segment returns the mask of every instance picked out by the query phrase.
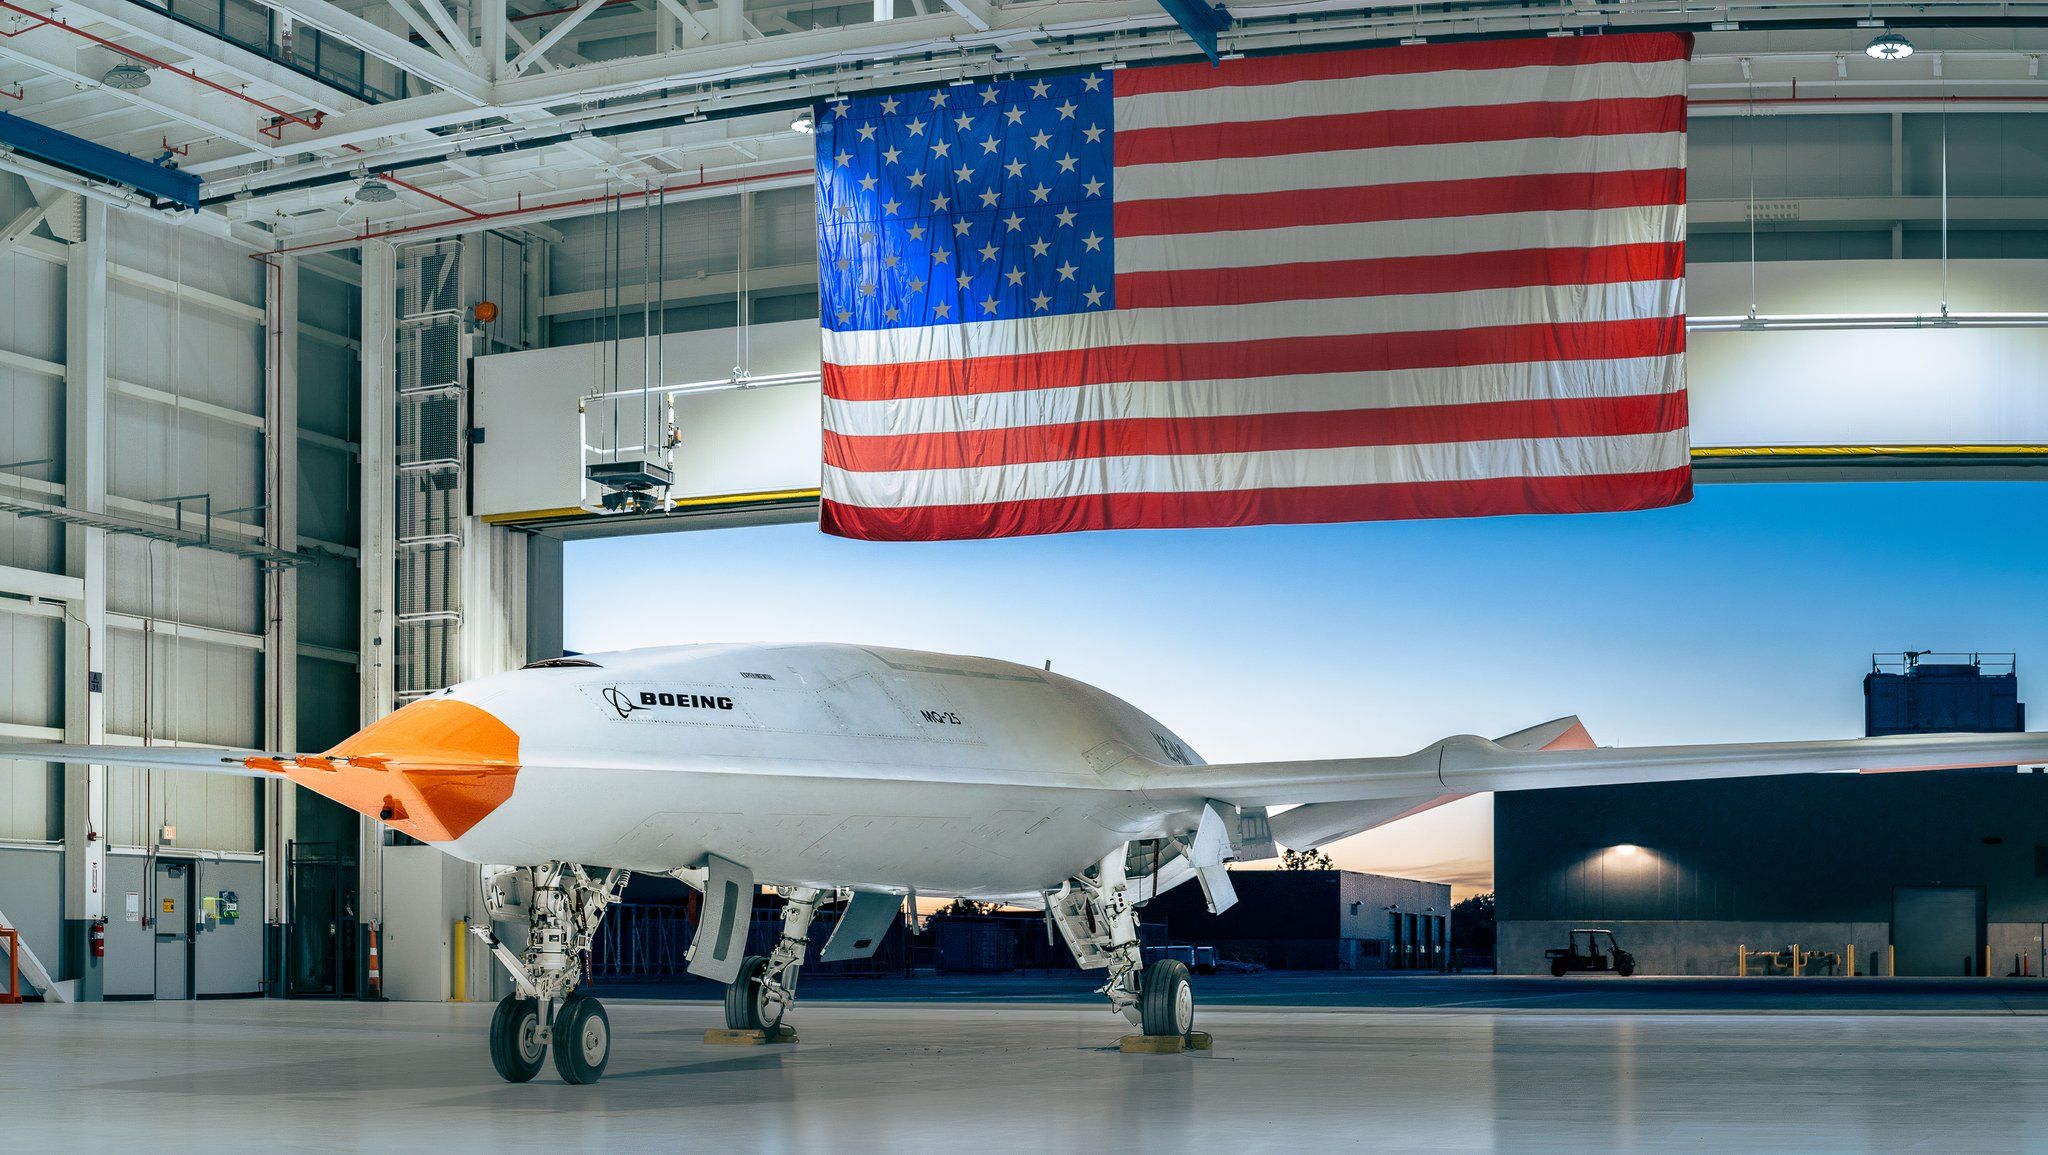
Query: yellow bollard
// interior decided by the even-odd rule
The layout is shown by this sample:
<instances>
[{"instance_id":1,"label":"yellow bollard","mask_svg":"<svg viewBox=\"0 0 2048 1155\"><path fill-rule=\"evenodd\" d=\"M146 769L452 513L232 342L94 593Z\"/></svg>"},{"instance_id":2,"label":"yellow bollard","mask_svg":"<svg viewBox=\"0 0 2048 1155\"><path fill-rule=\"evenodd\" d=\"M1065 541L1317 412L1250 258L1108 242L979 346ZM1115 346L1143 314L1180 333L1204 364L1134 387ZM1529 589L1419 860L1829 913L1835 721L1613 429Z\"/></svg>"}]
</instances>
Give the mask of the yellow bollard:
<instances>
[{"instance_id":1,"label":"yellow bollard","mask_svg":"<svg viewBox=\"0 0 2048 1155\"><path fill-rule=\"evenodd\" d=\"M1887 954L1887 977L1897 977L1896 966L1896 950L1895 945L1888 944L1886 948Z\"/></svg>"},{"instance_id":2,"label":"yellow bollard","mask_svg":"<svg viewBox=\"0 0 2048 1155\"><path fill-rule=\"evenodd\" d=\"M1737 977L1746 977L1746 944L1738 944Z\"/></svg>"},{"instance_id":3,"label":"yellow bollard","mask_svg":"<svg viewBox=\"0 0 2048 1155\"><path fill-rule=\"evenodd\" d=\"M1984 952L1984 962L1981 977L1991 977L1992 971L1992 947L1987 943Z\"/></svg>"},{"instance_id":4,"label":"yellow bollard","mask_svg":"<svg viewBox=\"0 0 2048 1155\"><path fill-rule=\"evenodd\" d=\"M1851 941L1846 948L1846 971L1848 977L1856 977L1855 952L1855 944Z\"/></svg>"},{"instance_id":5,"label":"yellow bollard","mask_svg":"<svg viewBox=\"0 0 2048 1155\"><path fill-rule=\"evenodd\" d=\"M1801 958L1799 945L1795 942L1791 947L1791 969L1792 977L1797 978L1802 976Z\"/></svg>"},{"instance_id":6,"label":"yellow bollard","mask_svg":"<svg viewBox=\"0 0 2048 1155\"><path fill-rule=\"evenodd\" d=\"M466 1002L466 950L467 928L466 920L458 919L453 923L451 984L452 988L451 1002Z\"/></svg>"}]
</instances>

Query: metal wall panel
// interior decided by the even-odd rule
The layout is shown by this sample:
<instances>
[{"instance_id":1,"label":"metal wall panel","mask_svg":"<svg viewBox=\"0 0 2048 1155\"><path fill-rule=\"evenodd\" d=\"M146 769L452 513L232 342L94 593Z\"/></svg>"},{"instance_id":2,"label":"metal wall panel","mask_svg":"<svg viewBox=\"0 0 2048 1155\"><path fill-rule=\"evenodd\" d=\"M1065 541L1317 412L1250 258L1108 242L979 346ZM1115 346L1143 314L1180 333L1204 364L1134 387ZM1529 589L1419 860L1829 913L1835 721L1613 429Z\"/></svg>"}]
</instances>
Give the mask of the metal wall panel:
<instances>
[{"instance_id":1,"label":"metal wall panel","mask_svg":"<svg viewBox=\"0 0 2048 1155\"><path fill-rule=\"evenodd\" d=\"M0 911L20 931L27 945L47 967L56 968L59 964L62 899L61 855L53 850L16 847L0 847Z\"/></svg>"},{"instance_id":2,"label":"metal wall panel","mask_svg":"<svg viewBox=\"0 0 2048 1155\"><path fill-rule=\"evenodd\" d=\"M63 709L59 675L63 658L62 622L56 618L0 612L0 722L43 727L62 727Z\"/></svg>"},{"instance_id":3,"label":"metal wall panel","mask_svg":"<svg viewBox=\"0 0 2048 1155\"><path fill-rule=\"evenodd\" d=\"M178 547L131 536L111 535L108 542L109 576L106 600L110 611L253 634L262 631L260 569L256 562L194 547Z\"/></svg>"},{"instance_id":4,"label":"metal wall panel","mask_svg":"<svg viewBox=\"0 0 2048 1155\"><path fill-rule=\"evenodd\" d=\"M111 733L190 743L251 747L260 746L261 654L253 650L158 632L146 638L140 630L110 629L104 664L106 672L104 700L108 727Z\"/></svg>"},{"instance_id":5,"label":"metal wall panel","mask_svg":"<svg viewBox=\"0 0 2048 1155\"><path fill-rule=\"evenodd\" d=\"M60 364L65 358L65 269L60 265L8 249L0 251L0 311L0 348Z\"/></svg>"},{"instance_id":6,"label":"metal wall panel","mask_svg":"<svg viewBox=\"0 0 2048 1155\"><path fill-rule=\"evenodd\" d=\"M115 280L108 288L108 374L116 380L133 382L251 415L260 415L263 409L263 331L252 317L228 315L209 306Z\"/></svg>"}]
</instances>

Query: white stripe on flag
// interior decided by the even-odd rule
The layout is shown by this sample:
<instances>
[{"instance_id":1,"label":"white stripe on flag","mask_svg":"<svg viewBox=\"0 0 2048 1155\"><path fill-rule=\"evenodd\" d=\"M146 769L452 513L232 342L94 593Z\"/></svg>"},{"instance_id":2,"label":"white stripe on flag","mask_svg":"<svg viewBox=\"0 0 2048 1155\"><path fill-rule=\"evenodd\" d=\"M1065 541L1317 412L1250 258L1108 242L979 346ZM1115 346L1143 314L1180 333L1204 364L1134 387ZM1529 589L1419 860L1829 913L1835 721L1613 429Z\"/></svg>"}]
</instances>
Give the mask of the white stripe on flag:
<instances>
[{"instance_id":1,"label":"white stripe on flag","mask_svg":"<svg viewBox=\"0 0 2048 1155\"><path fill-rule=\"evenodd\" d=\"M1676 469L1689 462L1685 429L1663 433L1584 438L1550 438L1196 455L1165 455L1064 460L958 469L865 473L824 467L824 495L832 501L875 508L974 504L1148 492L1202 492L1529 477L1565 477L1640 473Z\"/></svg>"},{"instance_id":2,"label":"white stripe on flag","mask_svg":"<svg viewBox=\"0 0 2048 1155\"><path fill-rule=\"evenodd\" d=\"M1115 363L1115 346L1130 344L1208 344L1297 338L1463 330L1477 327L1537 325L1668 317L1684 312L1684 282L1680 279L1593 285L1536 286L1443 293L1183 308L1135 309L888 330L825 332L823 358L833 365L875 365L1087 349L1100 349L1105 364Z\"/></svg>"},{"instance_id":3,"label":"white stripe on flag","mask_svg":"<svg viewBox=\"0 0 2048 1155\"><path fill-rule=\"evenodd\" d=\"M1115 100L1115 128L1119 130L1367 112L1417 110L1541 102L1571 102L1614 97L1640 98L1682 94L1685 90L1686 62L1677 60L1642 64L1611 62L1576 66L1412 73L1249 86L1232 86L1121 96Z\"/></svg>"},{"instance_id":4,"label":"white stripe on flag","mask_svg":"<svg viewBox=\"0 0 2048 1155\"><path fill-rule=\"evenodd\" d=\"M1686 236L1685 206L1648 206L1580 211L1541 212L1267 229L1258 232L1254 241L1240 233L1226 232L1133 237L1114 241L1117 272L1256 267L1312 262L1443 255L1523 249L1682 242Z\"/></svg>"},{"instance_id":5,"label":"white stripe on flag","mask_svg":"<svg viewBox=\"0 0 2048 1155\"><path fill-rule=\"evenodd\" d=\"M1118 165L1114 172L1114 197L1119 201L1225 195L1340 187L1368 187L1385 184L1476 179L1554 173L1644 171L1671 166L1674 134L1648 133L1607 136L1494 141L1182 162L1169 165Z\"/></svg>"},{"instance_id":6,"label":"white stripe on flag","mask_svg":"<svg viewBox=\"0 0 2048 1155\"><path fill-rule=\"evenodd\" d=\"M1114 383L996 393L867 401L825 399L825 427L848 437L943 433L1112 420L1247 416L1265 414L1615 397L1677 392L1685 387L1683 357L1669 356L1591 361L1538 362L1363 373L1301 375L1242 380Z\"/></svg>"}]
</instances>

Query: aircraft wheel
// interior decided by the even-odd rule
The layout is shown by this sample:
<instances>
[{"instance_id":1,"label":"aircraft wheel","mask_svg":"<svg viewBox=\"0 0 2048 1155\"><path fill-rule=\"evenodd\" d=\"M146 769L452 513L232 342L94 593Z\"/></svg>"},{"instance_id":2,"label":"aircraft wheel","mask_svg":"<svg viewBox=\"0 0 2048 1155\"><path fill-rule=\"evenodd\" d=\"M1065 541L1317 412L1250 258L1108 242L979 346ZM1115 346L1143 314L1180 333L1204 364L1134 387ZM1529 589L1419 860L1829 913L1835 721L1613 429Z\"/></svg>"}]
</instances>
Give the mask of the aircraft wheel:
<instances>
[{"instance_id":1,"label":"aircraft wheel","mask_svg":"<svg viewBox=\"0 0 2048 1155\"><path fill-rule=\"evenodd\" d=\"M608 1063L611 1039L607 1014L596 998L575 993L556 1012L553 1028L555 1065L563 1081L570 1084L591 1084L601 1079Z\"/></svg>"},{"instance_id":2,"label":"aircraft wheel","mask_svg":"<svg viewBox=\"0 0 2048 1155\"><path fill-rule=\"evenodd\" d=\"M504 1080L514 1083L529 1082L542 1068L547 1047L540 1039L540 1020L536 1001L514 994L501 1000L494 1015L490 1031L490 1049L493 1066Z\"/></svg>"},{"instance_id":3,"label":"aircraft wheel","mask_svg":"<svg viewBox=\"0 0 2048 1155\"><path fill-rule=\"evenodd\" d=\"M779 1029L786 1007L780 1004L770 1007L766 999L762 978L770 961L768 957L755 955L743 959L738 975L728 987L725 996L725 1015L727 1028L733 1030L762 1030L772 1033Z\"/></svg>"},{"instance_id":4,"label":"aircraft wheel","mask_svg":"<svg viewBox=\"0 0 2048 1155\"><path fill-rule=\"evenodd\" d=\"M1142 1031L1149 1036L1187 1035L1193 1030L1194 1002L1188 967L1179 961L1168 959L1153 963L1145 973L1140 993Z\"/></svg>"}]
</instances>

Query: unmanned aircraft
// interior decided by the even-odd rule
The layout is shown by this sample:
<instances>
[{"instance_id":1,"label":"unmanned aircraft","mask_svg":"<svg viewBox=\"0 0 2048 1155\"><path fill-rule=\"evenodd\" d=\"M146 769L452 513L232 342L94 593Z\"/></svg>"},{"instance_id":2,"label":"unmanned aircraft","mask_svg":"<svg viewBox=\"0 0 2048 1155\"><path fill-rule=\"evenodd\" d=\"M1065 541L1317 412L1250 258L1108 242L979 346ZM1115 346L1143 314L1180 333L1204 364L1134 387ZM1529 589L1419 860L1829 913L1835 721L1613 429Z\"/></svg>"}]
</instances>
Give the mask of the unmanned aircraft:
<instances>
[{"instance_id":1,"label":"unmanned aircraft","mask_svg":"<svg viewBox=\"0 0 2048 1155\"><path fill-rule=\"evenodd\" d=\"M847 904L820 957L832 960L870 956L910 894L969 897L1043 909L1082 967L1107 972L1101 994L1147 1036L1190 1035L1195 1003L1183 963L1143 963L1134 911L1153 896L1193 879L1215 912L1236 901L1225 863L1275 857L1277 844L1310 849L1473 792L1848 770L1928 770L2048 762L2048 733L1967 734L1633 748L1598 748L1574 717L1492 740L1460 734L1406 755L1206 765L1164 724L1106 692L1050 671L988 659L842 644L679 646L557 658L464 683L407 705L320 755L176 747L0 745L0 759L279 775L478 865L493 925L477 929L517 988L499 1005L489 1036L495 1069L510 1082L534 1078L551 1046L558 1072L569 1083L595 1083L610 1060L610 1029L604 1008L583 990L583 957L631 871L675 876L703 892L702 914L688 970L727 985L727 1026L775 1033L792 1003L814 916L828 900ZM744 953L756 885L774 885L784 897L782 936L767 956Z\"/></svg>"}]
</instances>

